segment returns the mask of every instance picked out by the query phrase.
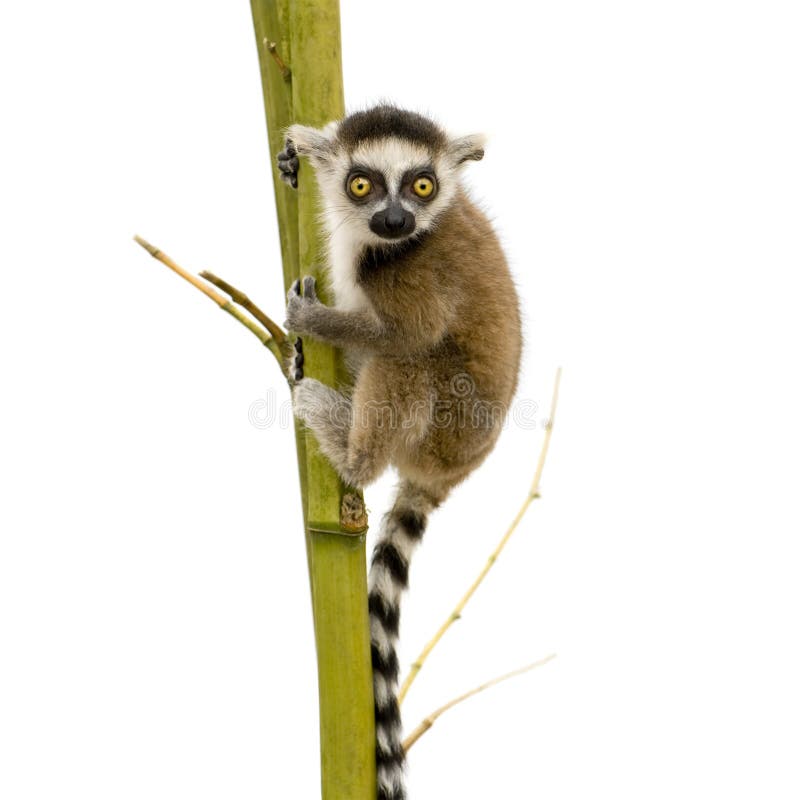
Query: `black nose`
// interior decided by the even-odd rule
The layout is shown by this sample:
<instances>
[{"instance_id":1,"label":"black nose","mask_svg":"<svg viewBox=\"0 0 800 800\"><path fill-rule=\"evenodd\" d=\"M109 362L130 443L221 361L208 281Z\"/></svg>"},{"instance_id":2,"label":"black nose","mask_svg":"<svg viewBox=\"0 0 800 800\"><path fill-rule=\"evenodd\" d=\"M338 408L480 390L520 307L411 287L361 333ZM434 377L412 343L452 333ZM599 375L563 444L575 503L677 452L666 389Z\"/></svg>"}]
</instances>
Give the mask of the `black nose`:
<instances>
[{"instance_id":1,"label":"black nose","mask_svg":"<svg viewBox=\"0 0 800 800\"><path fill-rule=\"evenodd\" d=\"M410 235L415 229L415 218L412 213L406 210L397 202L382 210L375 213L370 220L369 226L372 231L383 238L392 239Z\"/></svg>"},{"instance_id":2,"label":"black nose","mask_svg":"<svg viewBox=\"0 0 800 800\"><path fill-rule=\"evenodd\" d=\"M386 229L390 232L399 232L403 227L405 223L405 213L401 206L397 205L398 206L390 206L387 210L385 216L385 223Z\"/></svg>"}]
</instances>

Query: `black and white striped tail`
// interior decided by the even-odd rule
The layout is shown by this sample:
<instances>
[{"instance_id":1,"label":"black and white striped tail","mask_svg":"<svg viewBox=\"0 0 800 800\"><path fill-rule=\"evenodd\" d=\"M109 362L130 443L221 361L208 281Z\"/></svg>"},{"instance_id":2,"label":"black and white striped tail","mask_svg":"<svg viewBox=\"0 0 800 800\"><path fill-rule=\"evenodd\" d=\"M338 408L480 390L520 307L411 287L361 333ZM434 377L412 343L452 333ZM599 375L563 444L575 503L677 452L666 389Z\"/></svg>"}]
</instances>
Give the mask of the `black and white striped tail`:
<instances>
[{"instance_id":1,"label":"black and white striped tail","mask_svg":"<svg viewBox=\"0 0 800 800\"><path fill-rule=\"evenodd\" d=\"M377 800L405 800L403 768L405 758L402 746L401 723L397 697L399 667L396 649L399 627L401 593L407 586L410 559L424 532L428 514L438 503L427 493L408 482L402 482L394 506L384 517L374 551L369 577L369 606L375 703L377 776L378 780Z\"/></svg>"}]
</instances>

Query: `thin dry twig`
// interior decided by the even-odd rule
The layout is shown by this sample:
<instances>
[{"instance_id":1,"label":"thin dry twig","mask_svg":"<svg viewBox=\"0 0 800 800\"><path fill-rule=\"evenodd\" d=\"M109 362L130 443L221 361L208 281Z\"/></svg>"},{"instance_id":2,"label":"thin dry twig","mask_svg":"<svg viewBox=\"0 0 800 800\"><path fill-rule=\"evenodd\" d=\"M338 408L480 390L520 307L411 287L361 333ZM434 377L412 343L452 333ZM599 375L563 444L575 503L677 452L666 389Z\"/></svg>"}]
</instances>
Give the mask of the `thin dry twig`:
<instances>
[{"instance_id":1,"label":"thin dry twig","mask_svg":"<svg viewBox=\"0 0 800 800\"><path fill-rule=\"evenodd\" d=\"M403 742L403 748L407 752L420 737L430 729L438 718L445 712L464 701L500 683L528 672L547 663L556 657L555 652L544 658L513 671L491 680L453 699L426 717Z\"/></svg>"},{"instance_id":2,"label":"thin dry twig","mask_svg":"<svg viewBox=\"0 0 800 800\"><path fill-rule=\"evenodd\" d=\"M291 70L285 63L278 52L276 43L265 39L264 44L281 71L283 79L288 82L291 78Z\"/></svg>"},{"instance_id":3,"label":"thin dry twig","mask_svg":"<svg viewBox=\"0 0 800 800\"><path fill-rule=\"evenodd\" d=\"M139 236L134 236L134 240L154 258L175 272L212 300L223 310L227 312L254 334L261 342L274 355L285 375L285 359L279 344L271 334L247 316L231 301L221 295L197 277L181 267L168 256L157 248Z\"/></svg>"},{"instance_id":4,"label":"thin dry twig","mask_svg":"<svg viewBox=\"0 0 800 800\"><path fill-rule=\"evenodd\" d=\"M534 477L530 490L518 512L476 579L458 603L454 610L423 649L411 667L398 693L398 703L402 703L409 689L432 651L455 621L459 619L464 608L491 569L500 554L515 531L532 502L540 496L539 488L541 477L549 447L558 399L561 371L560 367L556 373L550 409L550 416L545 429L545 434Z\"/></svg>"},{"instance_id":5,"label":"thin dry twig","mask_svg":"<svg viewBox=\"0 0 800 800\"><path fill-rule=\"evenodd\" d=\"M243 292L208 270L204 270L198 274L204 279L229 295L231 300L249 312L271 334L282 350L287 350L284 354L289 356L287 348L291 349L286 332L264 312Z\"/></svg>"}]
</instances>

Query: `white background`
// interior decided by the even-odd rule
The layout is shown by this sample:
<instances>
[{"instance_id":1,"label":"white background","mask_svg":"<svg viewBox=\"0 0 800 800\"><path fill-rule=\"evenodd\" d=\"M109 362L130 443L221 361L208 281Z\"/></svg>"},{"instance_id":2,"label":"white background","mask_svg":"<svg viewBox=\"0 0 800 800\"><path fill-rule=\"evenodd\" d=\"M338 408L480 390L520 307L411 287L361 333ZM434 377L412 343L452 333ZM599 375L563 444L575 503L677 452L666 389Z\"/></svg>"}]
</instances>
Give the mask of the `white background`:
<instances>
[{"instance_id":1,"label":"white background","mask_svg":"<svg viewBox=\"0 0 800 800\"><path fill-rule=\"evenodd\" d=\"M456 133L484 130L492 136L485 160L469 167L469 181L496 221L523 297L527 344L519 398L539 403L538 424L545 418L555 366L563 364L562 399L539 500L480 592L425 668L404 709L409 726L450 697L488 678L555 651L558 659L451 712L411 751L411 798L797 798L800 794L800 649L798 645L798 306L800 146L798 23L790 2L342 2L344 67L349 108L385 98L434 114ZM292 435L277 424L260 429L248 419L253 402L288 398L271 358L248 333L131 242L139 232L193 271L209 267L244 288L280 320L283 304L261 92L248 3L142 1L124 5L100 2L4 4L0 16L2 251L2 541L0 555L0 793L3 798L315 798L318 784L315 667ZM488 463L435 516L413 569L402 634L402 663L407 664L476 573L527 492L542 435L540 427L510 426ZM389 503L389 474L367 493L374 523Z\"/></svg>"}]
</instances>

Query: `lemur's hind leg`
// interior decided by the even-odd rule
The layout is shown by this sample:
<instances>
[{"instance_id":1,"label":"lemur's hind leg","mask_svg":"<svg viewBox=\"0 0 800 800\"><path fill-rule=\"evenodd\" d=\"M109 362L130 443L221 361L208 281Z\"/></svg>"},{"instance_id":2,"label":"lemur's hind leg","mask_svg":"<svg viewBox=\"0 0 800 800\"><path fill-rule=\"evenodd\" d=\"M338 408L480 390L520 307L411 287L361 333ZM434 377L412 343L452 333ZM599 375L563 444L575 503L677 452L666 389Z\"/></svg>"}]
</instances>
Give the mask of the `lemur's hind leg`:
<instances>
[{"instance_id":1,"label":"lemur's hind leg","mask_svg":"<svg viewBox=\"0 0 800 800\"><path fill-rule=\"evenodd\" d=\"M293 396L294 413L314 434L322 451L346 483L355 487L362 487L372 482L385 470L389 463L392 439L396 426L395 418L387 419L380 408L360 403L355 407L352 399L315 379L304 377L304 358L301 339L297 339L295 358L289 370L294 381Z\"/></svg>"},{"instance_id":2,"label":"lemur's hind leg","mask_svg":"<svg viewBox=\"0 0 800 800\"><path fill-rule=\"evenodd\" d=\"M360 487L370 484L380 476L389 465L399 427L396 408L394 402L375 403L371 397L386 395L381 393L375 393L374 382L367 373L361 372L354 388L352 411L352 422L348 440L348 457L346 469L342 474L346 481L354 486Z\"/></svg>"},{"instance_id":3,"label":"lemur's hind leg","mask_svg":"<svg viewBox=\"0 0 800 800\"><path fill-rule=\"evenodd\" d=\"M295 414L314 434L322 451L330 461L339 474L344 477L348 462L348 441L352 424L352 406L350 398L315 379L304 377L304 359L302 340L298 337L295 347L295 356L289 371L294 382L293 393L293 409Z\"/></svg>"},{"instance_id":4,"label":"lemur's hind leg","mask_svg":"<svg viewBox=\"0 0 800 800\"><path fill-rule=\"evenodd\" d=\"M349 434L347 463L344 471L340 472L347 483L356 487L363 487L375 481L388 467L390 459L390 432L378 427L374 427L367 425L361 426L358 421L360 414L354 413L354 421Z\"/></svg>"}]
</instances>

